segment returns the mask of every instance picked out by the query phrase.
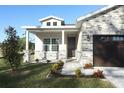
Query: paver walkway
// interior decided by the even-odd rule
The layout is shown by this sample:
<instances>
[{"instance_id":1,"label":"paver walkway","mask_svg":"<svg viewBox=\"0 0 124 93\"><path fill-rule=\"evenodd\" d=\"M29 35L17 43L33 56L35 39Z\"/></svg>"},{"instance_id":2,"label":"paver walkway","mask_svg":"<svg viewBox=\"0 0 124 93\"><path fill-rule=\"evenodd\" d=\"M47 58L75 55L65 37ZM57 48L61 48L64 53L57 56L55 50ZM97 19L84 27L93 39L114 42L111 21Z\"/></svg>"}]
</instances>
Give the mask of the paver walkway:
<instances>
[{"instance_id":1,"label":"paver walkway","mask_svg":"<svg viewBox=\"0 0 124 93\"><path fill-rule=\"evenodd\" d=\"M74 75L76 73L74 71L76 70L74 69L81 68L81 66L78 62L74 61L72 61L70 62L65 63L63 67L62 72L61 74L66 75Z\"/></svg>"},{"instance_id":2,"label":"paver walkway","mask_svg":"<svg viewBox=\"0 0 124 93\"><path fill-rule=\"evenodd\" d=\"M63 67L62 72L61 74L66 75L75 75L75 70L78 68L80 68L81 72L85 75L93 75L94 71L93 69L83 69L83 67L79 62L75 61L73 61L65 63Z\"/></svg>"}]
</instances>

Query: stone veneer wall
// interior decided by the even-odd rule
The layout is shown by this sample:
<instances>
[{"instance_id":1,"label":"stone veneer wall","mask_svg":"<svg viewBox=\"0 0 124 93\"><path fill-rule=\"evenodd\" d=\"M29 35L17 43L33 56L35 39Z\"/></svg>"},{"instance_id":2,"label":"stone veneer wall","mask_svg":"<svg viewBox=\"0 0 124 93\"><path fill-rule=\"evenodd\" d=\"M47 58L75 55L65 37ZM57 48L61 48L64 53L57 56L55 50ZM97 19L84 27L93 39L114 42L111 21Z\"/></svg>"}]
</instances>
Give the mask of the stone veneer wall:
<instances>
[{"instance_id":1,"label":"stone veneer wall","mask_svg":"<svg viewBox=\"0 0 124 93\"><path fill-rule=\"evenodd\" d=\"M82 52L80 56L81 56L79 60L81 64L83 64L89 62L93 62L93 35L106 34L110 34L108 35L115 34L124 34L124 6L121 6L117 8L110 11L106 13L101 13L94 17L90 19L83 22L82 25L81 29L82 33Z\"/></svg>"},{"instance_id":2,"label":"stone veneer wall","mask_svg":"<svg viewBox=\"0 0 124 93\"><path fill-rule=\"evenodd\" d=\"M35 59L41 59L39 60L46 59L50 60L59 59L66 59L66 55L65 51L57 51L59 52L55 51L47 51L49 52L41 51L35 51L35 57L36 55Z\"/></svg>"}]
</instances>

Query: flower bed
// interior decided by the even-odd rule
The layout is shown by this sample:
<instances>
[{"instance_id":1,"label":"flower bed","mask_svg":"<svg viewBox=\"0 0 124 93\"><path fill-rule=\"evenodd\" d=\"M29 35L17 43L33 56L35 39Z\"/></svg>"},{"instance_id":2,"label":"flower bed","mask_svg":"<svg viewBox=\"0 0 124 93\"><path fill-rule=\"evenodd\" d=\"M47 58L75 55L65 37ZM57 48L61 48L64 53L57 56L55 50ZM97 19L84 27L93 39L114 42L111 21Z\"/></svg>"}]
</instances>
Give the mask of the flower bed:
<instances>
[{"instance_id":1,"label":"flower bed","mask_svg":"<svg viewBox=\"0 0 124 93\"><path fill-rule=\"evenodd\" d=\"M47 76L49 78L53 77L57 77L62 76L60 77L66 76L79 78L82 77L89 77L100 78L104 78L103 71L102 70L93 68L93 65L90 63L85 64L82 68L79 67L73 70L72 70L74 74L72 75L73 74L67 75L61 74L64 63L63 61L59 60L57 63L53 64L49 73Z\"/></svg>"},{"instance_id":2,"label":"flower bed","mask_svg":"<svg viewBox=\"0 0 124 93\"><path fill-rule=\"evenodd\" d=\"M77 68L75 71L75 76L79 78L79 77L83 76L84 78L85 76L88 77L86 76L91 77L100 78L104 78L103 71L102 70L93 68L93 67L92 63L87 63L85 64L84 64L83 68ZM77 73L77 72L81 72L82 73Z\"/></svg>"}]
</instances>

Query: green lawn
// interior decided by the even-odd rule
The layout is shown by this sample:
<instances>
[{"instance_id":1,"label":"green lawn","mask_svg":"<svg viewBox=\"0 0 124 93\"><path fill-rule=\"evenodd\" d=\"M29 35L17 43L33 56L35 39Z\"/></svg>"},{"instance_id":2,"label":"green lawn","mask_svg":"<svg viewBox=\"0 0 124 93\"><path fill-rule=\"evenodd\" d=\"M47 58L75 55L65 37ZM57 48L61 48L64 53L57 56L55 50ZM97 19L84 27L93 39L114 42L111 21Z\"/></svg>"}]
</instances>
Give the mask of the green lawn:
<instances>
[{"instance_id":1,"label":"green lawn","mask_svg":"<svg viewBox=\"0 0 124 93\"><path fill-rule=\"evenodd\" d=\"M113 87L109 82L101 80L102 79L91 78L87 78L85 77L77 79L76 78L66 77L59 77L48 79L46 79L46 75L47 75L50 69L51 65L52 64L23 64L20 69L21 69L21 72L19 74L15 75L11 74L8 69L8 67L4 64L2 60L0 60L0 87L27 87L32 88L36 87L47 88L98 88L96 87L103 88L107 88L111 87L111 88Z\"/></svg>"}]
</instances>

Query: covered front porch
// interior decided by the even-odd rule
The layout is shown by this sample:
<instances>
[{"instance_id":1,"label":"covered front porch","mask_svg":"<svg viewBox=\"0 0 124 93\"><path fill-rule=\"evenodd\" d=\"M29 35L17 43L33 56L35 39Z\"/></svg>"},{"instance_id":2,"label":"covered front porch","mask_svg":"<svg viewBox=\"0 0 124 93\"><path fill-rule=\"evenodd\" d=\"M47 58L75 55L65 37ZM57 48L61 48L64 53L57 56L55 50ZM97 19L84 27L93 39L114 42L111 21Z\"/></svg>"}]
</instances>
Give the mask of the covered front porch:
<instances>
[{"instance_id":1,"label":"covered front porch","mask_svg":"<svg viewBox=\"0 0 124 93\"><path fill-rule=\"evenodd\" d=\"M78 58L76 53L78 52L76 51L80 51L80 47L79 46L81 45L79 45L81 41L80 37L80 33L77 28L73 27L69 28L46 28L48 29L42 28L38 28L40 29L36 28L26 29L26 48L25 57L24 61L28 61L27 62L31 61L30 57L29 48L29 33L33 33L35 36L35 43L34 58L32 59L37 60L35 59L42 60L63 60L71 58L76 58L74 59Z\"/></svg>"}]
</instances>

